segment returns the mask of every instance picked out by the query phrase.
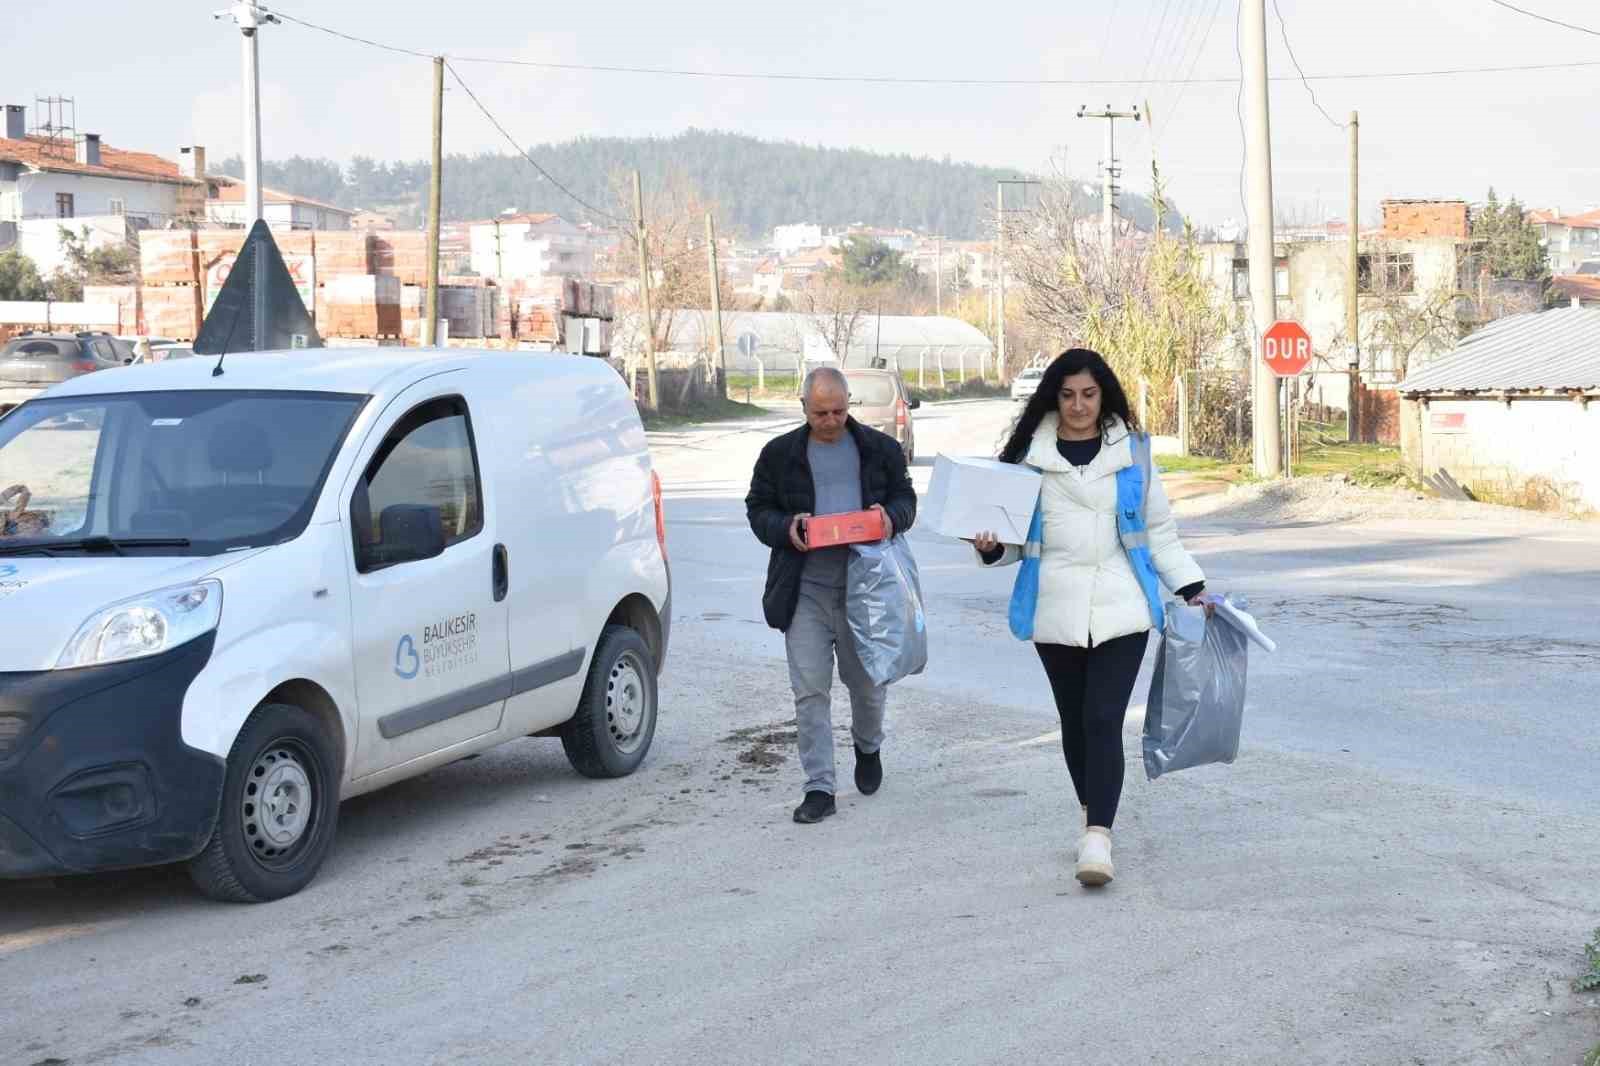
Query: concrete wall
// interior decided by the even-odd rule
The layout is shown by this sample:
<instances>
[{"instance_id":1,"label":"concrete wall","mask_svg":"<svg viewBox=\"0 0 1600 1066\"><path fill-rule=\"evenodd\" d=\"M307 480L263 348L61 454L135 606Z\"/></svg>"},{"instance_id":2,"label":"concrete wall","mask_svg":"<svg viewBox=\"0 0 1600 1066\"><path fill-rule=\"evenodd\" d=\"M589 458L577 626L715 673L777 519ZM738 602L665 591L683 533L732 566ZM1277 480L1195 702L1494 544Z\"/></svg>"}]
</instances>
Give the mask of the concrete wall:
<instances>
[{"instance_id":1,"label":"concrete wall","mask_svg":"<svg viewBox=\"0 0 1600 1066\"><path fill-rule=\"evenodd\" d=\"M1587 407L1571 399L1516 399L1509 403L1495 399L1434 399L1425 404L1407 400L1402 407L1400 426L1403 453L1408 467L1425 477L1444 469L1461 485L1514 485L1535 477L1547 479L1568 503L1600 510L1600 394Z\"/></svg>"},{"instance_id":2,"label":"concrete wall","mask_svg":"<svg viewBox=\"0 0 1600 1066\"><path fill-rule=\"evenodd\" d=\"M32 260L43 277L47 278L67 264L60 239L60 230L64 227L81 237L84 229L89 230L88 247L92 250L127 243L127 220L121 216L107 216L82 217L60 220L54 218L32 219L19 223L17 246L21 253Z\"/></svg>"}]
</instances>

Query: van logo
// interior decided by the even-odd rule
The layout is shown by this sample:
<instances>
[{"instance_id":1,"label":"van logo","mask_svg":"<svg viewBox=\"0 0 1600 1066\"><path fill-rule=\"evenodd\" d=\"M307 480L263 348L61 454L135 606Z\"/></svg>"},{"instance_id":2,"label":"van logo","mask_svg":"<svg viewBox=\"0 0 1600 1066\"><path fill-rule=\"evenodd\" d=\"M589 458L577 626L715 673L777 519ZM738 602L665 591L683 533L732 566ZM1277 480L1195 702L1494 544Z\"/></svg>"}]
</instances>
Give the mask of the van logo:
<instances>
[{"instance_id":1,"label":"van logo","mask_svg":"<svg viewBox=\"0 0 1600 1066\"><path fill-rule=\"evenodd\" d=\"M396 675L405 680L410 680L415 678L420 670L421 662L411 635L407 634L401 638L396 648L394 670Z\"/></svg>"}]
</instances>

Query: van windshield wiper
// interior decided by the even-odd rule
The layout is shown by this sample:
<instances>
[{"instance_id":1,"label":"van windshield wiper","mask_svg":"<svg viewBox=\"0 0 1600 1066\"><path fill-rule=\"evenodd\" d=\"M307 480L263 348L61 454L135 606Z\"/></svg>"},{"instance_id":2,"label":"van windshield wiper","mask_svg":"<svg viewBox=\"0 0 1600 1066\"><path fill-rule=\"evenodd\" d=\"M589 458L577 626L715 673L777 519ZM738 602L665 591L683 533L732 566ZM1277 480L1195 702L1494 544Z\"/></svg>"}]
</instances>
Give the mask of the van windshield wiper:
<instances>
[{"instance_id":1,"label":"van windshield wiper","mask_svg":"<svg viewBox=\"0 0 1600 1066\"><path fill-rule=\"evenodd\" d=\"M14 545L0 544L0 554L11 555L37 552L52 556L64 551L76 551L125 555L127 548L188 548L192 542L186 538L114 538L101 535L55 541L37 541Z\"/></svg>"}]
</instances>

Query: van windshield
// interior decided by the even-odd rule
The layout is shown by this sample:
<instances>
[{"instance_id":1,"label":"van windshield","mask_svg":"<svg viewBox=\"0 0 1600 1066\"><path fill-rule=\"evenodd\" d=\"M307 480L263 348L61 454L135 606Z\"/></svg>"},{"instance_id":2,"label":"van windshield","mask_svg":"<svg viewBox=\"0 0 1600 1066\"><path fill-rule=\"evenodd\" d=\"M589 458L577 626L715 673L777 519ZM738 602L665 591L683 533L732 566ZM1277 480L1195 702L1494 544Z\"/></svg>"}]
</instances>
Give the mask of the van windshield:
<instances>
[{"instance_id":1,"label":"van windshield","mask_svg":"<svg viewBox=\"0 0 1600 1066\"><path fill-rule=\"evenodd\" d=\"M166 555L206 555L291 540L306 527L331 464L365 398L357 395L282 391L196 390L30 400L0 419L0 552L89 550Z\"/></svg>"}]
</instances>

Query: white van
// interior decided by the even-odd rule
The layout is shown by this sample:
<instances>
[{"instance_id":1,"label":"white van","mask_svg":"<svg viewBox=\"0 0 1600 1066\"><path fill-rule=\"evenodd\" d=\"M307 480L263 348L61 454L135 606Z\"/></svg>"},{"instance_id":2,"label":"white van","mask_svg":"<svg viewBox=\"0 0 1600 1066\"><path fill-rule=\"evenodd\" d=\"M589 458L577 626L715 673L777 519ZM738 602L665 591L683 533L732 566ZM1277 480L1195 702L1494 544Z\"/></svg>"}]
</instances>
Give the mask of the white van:
<instances>
[{"instance_id":1,"label":"white van","mask_svg":"<svg viewBox=\"0 0 1600 1066\"><path fill-rule=\"evenodd\" d=\"M627 775L645 758L657 721L657 680L669 637L670 589L660 491L633 399L606 363L574 356L385 349L242 354L171 362L74 378L0 418L0 878L187 862L198 887L217 899L259 902L295 893L312 879L334 838L339 802L523 736L559 736L575 769L591 778Z\"/></svg>"}]
</instances>

